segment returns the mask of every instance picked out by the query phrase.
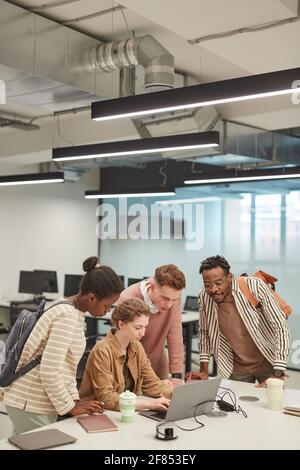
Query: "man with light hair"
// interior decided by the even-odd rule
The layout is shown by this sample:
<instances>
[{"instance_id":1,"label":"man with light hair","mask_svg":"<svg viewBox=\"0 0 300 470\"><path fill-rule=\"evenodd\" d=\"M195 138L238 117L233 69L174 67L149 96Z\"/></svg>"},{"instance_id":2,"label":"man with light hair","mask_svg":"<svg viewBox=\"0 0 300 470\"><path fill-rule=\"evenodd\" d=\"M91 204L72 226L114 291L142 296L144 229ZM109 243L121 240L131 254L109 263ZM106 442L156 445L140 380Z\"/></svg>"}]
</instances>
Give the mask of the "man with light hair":
<instances>
[{"instance_id":1,"label":"man with light hair","mask_svg":"<svg viewBox=\"0 0 300 470\"><path fill-rule=\"evenodd\" d=\"M167 264L157 268L153 277L144 280L132 285L123 291L119 299L118 304L131 298L138 298L144 301L148 306L151 313L149 323L142 341L141 341L155 373L162 379L167 379L170 372L175 383L177 379L182 379L184 359L184 354L182 330L182 302L181 297L182 289L185 288L185 277L178 267L172 264ZM168 357L164 349L166 341L168 348Z\"/></svg>"}]
</instances>

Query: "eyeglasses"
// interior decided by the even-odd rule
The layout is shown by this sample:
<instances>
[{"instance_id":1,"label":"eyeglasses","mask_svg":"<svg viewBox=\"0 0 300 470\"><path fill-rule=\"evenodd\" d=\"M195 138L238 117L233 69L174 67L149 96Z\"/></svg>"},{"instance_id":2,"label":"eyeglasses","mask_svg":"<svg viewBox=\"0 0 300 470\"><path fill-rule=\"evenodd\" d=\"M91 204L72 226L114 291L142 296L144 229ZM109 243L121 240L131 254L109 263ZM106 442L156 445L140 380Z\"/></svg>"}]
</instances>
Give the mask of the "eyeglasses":
<instances>
[{"instance_id":1,"label":"eyeglasses","mask_svg":"<svg viewBox=\"0 0 300 470\"><path fill-rule=\"evenodd\" d=\"M219 287L225 282L226 278L222 278L224 279L217 280L214 282L205 282L204 285L205 290L209 290L213 287Z\"/></svg>"}]
</instances>

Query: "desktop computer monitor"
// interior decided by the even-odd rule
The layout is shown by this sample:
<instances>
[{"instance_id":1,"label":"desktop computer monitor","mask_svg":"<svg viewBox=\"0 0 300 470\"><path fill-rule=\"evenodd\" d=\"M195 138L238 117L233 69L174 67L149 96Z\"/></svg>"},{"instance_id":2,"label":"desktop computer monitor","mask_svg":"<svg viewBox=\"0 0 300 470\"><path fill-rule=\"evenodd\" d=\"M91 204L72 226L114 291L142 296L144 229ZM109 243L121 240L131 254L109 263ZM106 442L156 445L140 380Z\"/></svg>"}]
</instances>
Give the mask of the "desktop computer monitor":
<instances>
[{"instance_id":1,"label":"desktop computer monitor","mask_svg":"<svg viewBox=\"0 0 300 470\"><path fill-rule=\"evenodd\" d=\"M64 283L64 296L67 297L72 296L78 294L80 286L80 283L83 277L83 275L82 275L65 274Z\"/></svg>"},{"instance_id":2,"label":"desktop computer monitor","mask_svg":"<svg viewBox=\"0 0 300 470\"><path fill-rule=\"evenodd\" d=\"M199 311L198 301L198 297L196 296L187 296L186 299L184 307L184 311Z\"/></svg>"},{"instance_id":3,"label":"desktop computer monitor","mask_svg":"<svg viewBox=\"0 0 300 470\"><path fill-rule=\"evenodd\" d=\"M58 293L57 275L56 271L38 270L34 270L33 272L38 274L40 276L42 284L42 289L41 294L42 292L53 293Z\"/></svg>"},{"instance_id":4,"label":"desktop computer monitor","mask_svg":"<svg viewBox=\"0 0 300 470\"><path fill-rule=\"evenodd\" d=\"M125 277L122 275L118 275L119 278L123 286L124 288L125 286Z\"/></svg>"},{"instance_id":5,"label":"desktop computer monitor","mask_svg":"<svg viewBox=\"0 0 300 470\"><path fill-rule=\"evenodd\" d=\"M39 295L42 293L43 284L41 276L37 272L31 271L20 271L18 292L23 293Z\"/></svg>"},{"instance_id":6,"label":"desktop computer monitor","mask_svg":"<svg viewBox=\"0 0 300 470\"><path fill-rule=\"evenodd\" d=\"M143 280L142 278L128 278L128 287L139 282Z\"/></svg>"}]
</instances>

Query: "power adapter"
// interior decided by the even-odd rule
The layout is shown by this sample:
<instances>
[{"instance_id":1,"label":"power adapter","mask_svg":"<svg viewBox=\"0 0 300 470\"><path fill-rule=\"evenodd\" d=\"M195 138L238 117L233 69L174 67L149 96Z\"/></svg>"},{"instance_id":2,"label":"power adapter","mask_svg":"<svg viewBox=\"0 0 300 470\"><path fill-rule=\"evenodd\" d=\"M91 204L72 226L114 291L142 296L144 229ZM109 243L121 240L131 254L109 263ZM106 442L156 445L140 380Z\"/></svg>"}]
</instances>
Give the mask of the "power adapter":
<instances>
[{"instance_id":1,"label":"power adapter","mask_svg":"<svg viewBox=\"0 0 300 470\"><path fill-rule=\"evenodd\" d=\"M161 425L157 425L156 429L156 433L155 437L158 439L167 441L169 440L173 440L177 438L176 434L175 436L175 431L174 427L166 427L160 431L160 429L159 429Z\"/></svg>"},{"instance_id":2,"label":"power adapter","mask_svg":"<svg viewBox=\"0 0 300 470\"><path fill-rule=\"evenodd\" d=\"M218 400L217 399L217 404L220 410L227 412L231 412L235 411L235 409L234 405L231 404L222 399Z\"/></svg>"}]
</instances>

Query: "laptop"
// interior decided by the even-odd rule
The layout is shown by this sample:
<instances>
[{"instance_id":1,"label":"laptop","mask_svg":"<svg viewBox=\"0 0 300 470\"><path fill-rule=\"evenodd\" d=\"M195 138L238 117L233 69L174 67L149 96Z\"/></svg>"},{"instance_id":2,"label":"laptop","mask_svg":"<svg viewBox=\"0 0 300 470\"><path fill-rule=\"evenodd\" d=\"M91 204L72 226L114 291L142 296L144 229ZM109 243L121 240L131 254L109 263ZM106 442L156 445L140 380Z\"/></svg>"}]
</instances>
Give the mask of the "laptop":
<instances>
[{"instance_id":1,"label":"laptop","mask_svg":"<svg viewBox=\"0 0 300 470\"><path fill-rule=\"evenodd\" d=\"M45 430L39 431L16 435L9 438L8 437L8 441L20 449L25 450L37 450L50 448L76 442L76 438L65 433L57 429L49 429Z\"/></svg>"},{"instance_id":2,"label":"laptop","mask_svg":"<svg viewBox=\"0 0 300 470\"><path fill-rule=\"evenodd\" d=\"M209 413L212 411L220 384L222 378L212 378L206 381L192 381L180 386L175 387L173 393L167 413L153 410L142 410L139 414L157 421L175 421Z\"/></svg>"},{"instance_id":3,"label":"laptop","mask_svg":"<svg viewBox=\"0 0 300 470\"><path fill-rule=\"evenodd\" d=\"M187 296L185 302L183 313L185 313L189 311L199 311L198 301L198 297L196 296Z\"/></svg>"}]
</instances>

